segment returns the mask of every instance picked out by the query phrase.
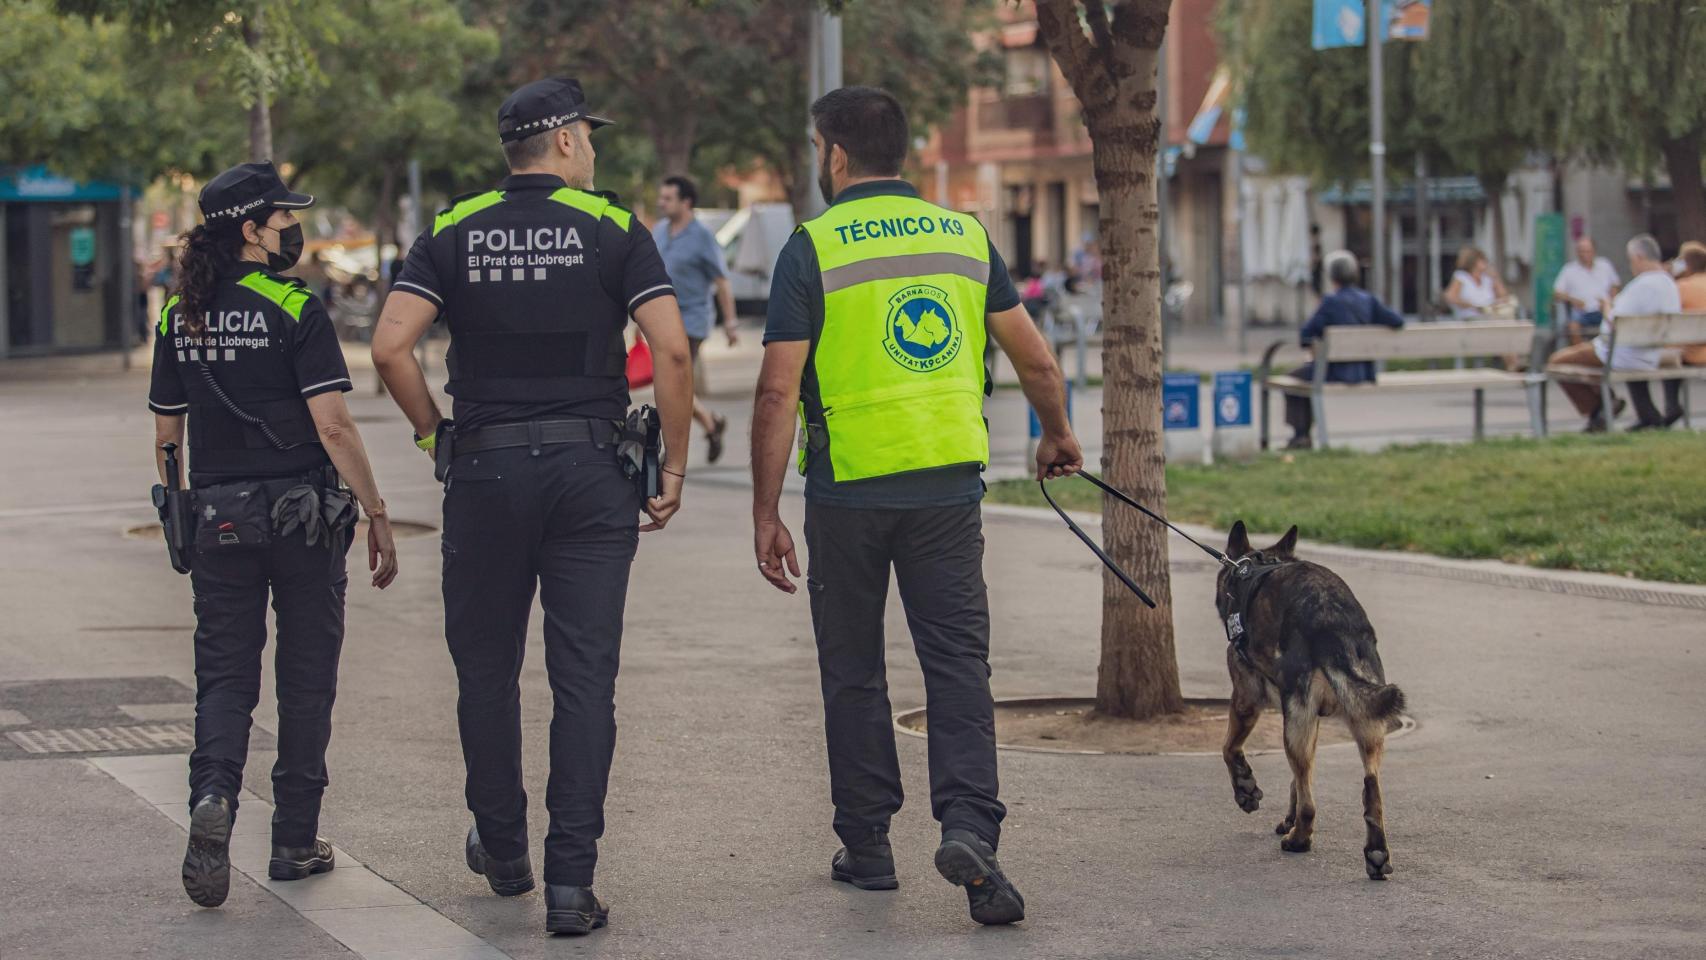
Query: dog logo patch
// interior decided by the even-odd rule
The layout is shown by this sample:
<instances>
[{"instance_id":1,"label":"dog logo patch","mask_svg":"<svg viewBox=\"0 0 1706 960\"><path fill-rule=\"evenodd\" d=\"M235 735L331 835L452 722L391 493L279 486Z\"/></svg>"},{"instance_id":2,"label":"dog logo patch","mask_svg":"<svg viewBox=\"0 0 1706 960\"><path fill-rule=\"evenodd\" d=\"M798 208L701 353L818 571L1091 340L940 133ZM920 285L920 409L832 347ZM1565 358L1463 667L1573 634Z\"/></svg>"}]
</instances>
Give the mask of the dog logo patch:
<instances>
[{"instance_id":1,"label":"dog logo patch","mask_svg":"<svg viewBox=\"0 0 1706 960\"><path fill-rule=\"evenodd\" d=\"M949 363L958 353L964 333L948 303L949 298L945 291L933 286L919 284L906 287L889 299L890 310L883 345L889 356L906 369L919 373L933 371Z\"/></svg>"},{"instance_id":2,"label":"dog logo patch","mask_svg":"<svg viewBox=\"0 0 1706 960\"><path fill-rule=\"evenodd\" d=\"M1235 641L1243 634L1244 630L1242 625L1240 612L1235 612L1227 616L1225 622L1225 626L1229 641Z\"/></svg>"}]
</instances>

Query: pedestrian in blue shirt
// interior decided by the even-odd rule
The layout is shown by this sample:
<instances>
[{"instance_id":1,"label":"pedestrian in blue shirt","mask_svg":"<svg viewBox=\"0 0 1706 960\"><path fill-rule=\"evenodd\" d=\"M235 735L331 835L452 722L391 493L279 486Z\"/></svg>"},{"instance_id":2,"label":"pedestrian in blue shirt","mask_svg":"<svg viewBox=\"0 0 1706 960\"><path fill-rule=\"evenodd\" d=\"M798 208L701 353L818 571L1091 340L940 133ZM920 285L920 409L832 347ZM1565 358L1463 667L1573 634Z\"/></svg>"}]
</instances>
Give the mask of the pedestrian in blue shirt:
<instances>
[{"instance_id":1,"label":"pedestrian in blue shirt","mask_svg":"<svg viewBox=\"0 0 1706 960\"><path fill-rule=\"evenodd\" d=\"M664 178L659 191L659 211L662 217L653 228L653 239L676 291L694 362L718 312L712 308L713 291L720 307L721 321L730 348L738 344L737 325L732 289L727 278L721 250L712 232L696 219L697 189L693 181L683 175ZM727 421L695 397L692 416L706 432L709 445L707 461L715 464L721 457Z\"/></svg>"},{"instance_id":2,"label":"pedestrian in blue shirt","mask_svg":"<svg viewBox=\"0 0 1706 960\"><path fill-rule=\"evenodd\" d=\"M1334 291L1325 297L1300 332L1300 343L1307 348L1330 326L1375 324L1395 328L1403 327L1403 318L1368 292L1356 286L1361 271L1355 255L1344 249L1328 254L1324 266ZM1287 445L1288 449L1308 449L1312 447L1313 411L1309 395L1287 395L1286 400L1286 421L1294 429L1294 435ZM1349 383L1373 383L1377 376L1373 361L1329 362L1326 378L1330 382ZM1292 376L1305 380L1313 380L1314 360L1292 371Z\"/></svg>"}]
</instances>

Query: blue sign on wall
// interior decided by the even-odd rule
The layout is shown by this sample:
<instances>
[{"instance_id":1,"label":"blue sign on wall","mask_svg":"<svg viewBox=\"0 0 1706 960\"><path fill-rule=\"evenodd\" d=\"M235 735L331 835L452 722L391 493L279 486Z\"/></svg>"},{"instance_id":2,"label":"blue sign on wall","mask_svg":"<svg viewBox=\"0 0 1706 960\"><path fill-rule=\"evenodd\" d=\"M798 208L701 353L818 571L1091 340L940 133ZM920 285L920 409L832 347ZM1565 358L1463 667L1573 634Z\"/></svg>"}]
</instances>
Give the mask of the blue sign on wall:
<instances>
[{"instance_id":1,"label":"blue sign on wall","mask_svg":"<svg viewBox=\"0 0 1706 960\"><path fill-rule=\"evenodd\" d=\"M1199 400L1200 378L1196 373L1163 374L1162 393L1164 430L1195 430L1200 428Z\"/></svg>"},{"instance_id":2,"label":"blue sign on wall","mask_svg":"<svg viewBox=\"0 0 1706 960\"><path fill-rule=\"evenodd\" d=\"M115 184L96 181L82 182L54 174L44 167L37 166L18 170L0 171L0 200L15 201L88 202L93 201L116 201L121 199L121 187Z\"/></svg>"},{"instance_id":3,"label":"blue sign on wall","mask_svg":"<svg viewBox=\"0 0 1706 960\"><path fill-rule=\"evenodd\" d=\"M1248 371L1215 372L1213 393L1214 411L1214 422L1216 427L1242 427L1252 425L1251 401L1252 387L1252 374Z\"/></svg>"}]
</instances>

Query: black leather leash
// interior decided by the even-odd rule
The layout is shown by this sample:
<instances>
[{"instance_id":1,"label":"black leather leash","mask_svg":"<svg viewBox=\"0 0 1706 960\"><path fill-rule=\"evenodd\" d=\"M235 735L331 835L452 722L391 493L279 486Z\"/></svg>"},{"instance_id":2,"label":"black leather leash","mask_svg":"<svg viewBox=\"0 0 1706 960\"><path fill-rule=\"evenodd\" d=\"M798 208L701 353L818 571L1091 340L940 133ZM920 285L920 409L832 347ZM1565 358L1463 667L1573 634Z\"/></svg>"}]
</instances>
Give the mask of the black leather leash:
<instances>
[{"instance_id":1,"label":"black leather leash","mask_svg":"<svg viewBox=\"0 0 1706 960\"><path fill-rule=\"evenodd\" d=\"M1136 509L1146 516L1162 524L1208 554L1221 564L1237 574L1247 565L1243 561L1232 561L1222 552L1197 540L1126 494L1086 471L1079 471L1076 475L1090 482L1110 496ZM1132 579L1129 575L1110 558L1092 538L1088 536L1052 498L1044 481L1039 481L1039 486L1045 499L1070 529L1101 561L1118 578L1141 600L1152 609L1157 605Z\"/></svg>"}]
</instances>

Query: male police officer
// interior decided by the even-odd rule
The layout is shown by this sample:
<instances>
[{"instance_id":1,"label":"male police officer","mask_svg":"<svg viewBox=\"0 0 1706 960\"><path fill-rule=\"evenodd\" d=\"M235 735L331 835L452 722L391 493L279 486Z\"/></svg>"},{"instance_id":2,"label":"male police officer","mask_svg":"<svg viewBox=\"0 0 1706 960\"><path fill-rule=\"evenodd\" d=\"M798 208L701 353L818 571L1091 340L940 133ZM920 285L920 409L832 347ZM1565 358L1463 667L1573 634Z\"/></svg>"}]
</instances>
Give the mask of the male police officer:
<instances>
[{"instance_id":1,"label":"male police officer","mask_svg":"<svg viewBox=\"0 0 1706 960\"><path fill-rule=\"evenodd\" d=\"M372 349L380 374L417 432L417 442L446 467L443 536L446 635L459 677L458 716L467 774L466 797L476 823L467 838L467 864L503 896L533 889L522 778L518 682L535 584L545 612L546 663L554 697L545 871L548 931L582 934L605 924L608 910L591 892L615 733L613 697L625 599L642 497L619 463L617 430L628 409L623 329L631 313L655 352L657 398L666 446L660 495L642 503L652 530L661 529L677 510L685 471L692 394L687 342L669 279L648 230L606 194L594 193L591 129L610 122L590 113L578 81L556 77L520 87L499 109L499 135L512 174L495 190L458 199L414 245L383 311ZM447 392L454 396L454 429L446 432L411 347L439 315L452 334Z\"/></svg>"},{"instance_id":2,"label":"male police officer","mask_svg":"<svg viewBox=\"0 0 1706 960\"><path fill-rule=\"evenodd\" d=\"M1023 307L1003 263L977 219L924 202L899 175L910 138L900 103L882 90L857 86L831 92L811 106L823 195L833 204L823 216L802 225L783 249L774 272L753 431L755 550L761 574L790 594L799 571L791 536L777 515L797 404L802 418L810 599L823 687L835 830L845 845L832 859L831 876L863 890L897 887L887 828L903 799L884 676L883 616L892 564L926 681L932 811L944 829L935 864L946 879L967 889L971 916L982 924L1012 923L1024 917L1023 901L994 856L1005 809L998 799L992 703L988 680L989 615L982 569L981 470L988 463L988 438L981 405L989 383L981 360L990 334L1011 359L1045 430L1036 454L1038 478L1069 475L1082 467L1082 456L1067 420L1062 377L1051 352Z\"/></svg>"}]
</instances>

